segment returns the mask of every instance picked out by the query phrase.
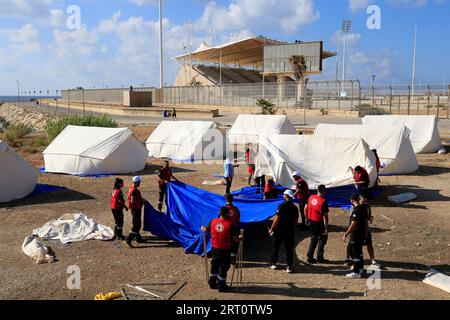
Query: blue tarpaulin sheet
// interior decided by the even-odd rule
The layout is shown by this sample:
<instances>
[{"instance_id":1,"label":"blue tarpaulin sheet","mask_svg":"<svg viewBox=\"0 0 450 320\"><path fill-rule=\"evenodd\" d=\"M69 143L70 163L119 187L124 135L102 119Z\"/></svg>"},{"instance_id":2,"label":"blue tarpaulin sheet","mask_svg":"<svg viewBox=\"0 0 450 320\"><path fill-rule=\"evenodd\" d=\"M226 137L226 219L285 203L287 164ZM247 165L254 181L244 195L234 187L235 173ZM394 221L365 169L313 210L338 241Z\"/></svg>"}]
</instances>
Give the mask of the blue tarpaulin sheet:
<instances>
[{"instance_id":1,"label":"blue tarpaulin sheet","mask_svg":"<svg viewBox=\"0 0 450 320\"><path fill-rule=\"evenodd\" d=\"M85 175L82 174L78 175L73 175L75 176L83 178L92 178L96 179L107 178L112 176L114 175L108 174L101 174ZM48 173L45 168L40 168L39 172L40 171L42 173Z\"/></svg>"},{"instance_id":2,"label":"blue tarpaulin sheet","mask_svg":"<svg viewBox=\"0 0 450 320\"><path fill-rule=\"evenodd\" d=\"M218 217L219 210L225 203L223 195L216 194L179 182L173 182L168 185L167 192L166 205L168 209L166 214L159 213L148 203L145 208L144 230L162 238L175 241L184 248L186 253L192 253L202 255L204 254L203 243L203 236L201 230L202 225L206 226L211 220ZM255 188L244 188L237 193L242 197L236 197L234 203L241 210L241 222L245 228L245 224L261 222L268 220L274 216L278 207L283 201L282 196L275 200L262 200L262 196L255 195ZM329 199L331 204L340 207L347 207L349 203L348 199L355 190L353 186L332 189L332 197L330 192ZM210 242L208 238L207 250L210 251Z\"/></svg>"},{"instance_id":3,"label":"blue tarpaulin sheet","mask_svg":"<svg viewBox=\"0 0 450 320\"><path fill-rule=\"evenodd\" d=\"M42 194L46 194L55 192L66 189L64 187L56 186L41 184L37 184L34 191L26 197L29 198L34 197Z\"/></svg>"}]
</instances>

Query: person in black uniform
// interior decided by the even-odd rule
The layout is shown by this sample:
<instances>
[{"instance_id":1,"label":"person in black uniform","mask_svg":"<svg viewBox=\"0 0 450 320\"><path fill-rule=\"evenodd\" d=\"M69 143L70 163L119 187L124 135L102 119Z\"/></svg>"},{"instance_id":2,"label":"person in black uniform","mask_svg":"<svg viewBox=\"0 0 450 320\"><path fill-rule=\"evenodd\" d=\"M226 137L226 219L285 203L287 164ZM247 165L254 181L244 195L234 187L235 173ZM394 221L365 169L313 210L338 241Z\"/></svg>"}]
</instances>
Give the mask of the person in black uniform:
<instances>
[{"instance_id":1,"label":"person in black uniform","mask_svg":"<svg viewBox=\"0 0 450 320\"><path fill-rule=\"evenodd\" d=\"M295 242L295 228L299 219L299 212L298 208L293 202L295 196L293 190L287 190L284 194L285 203L281 204L279 207L271 228L269 230L269 234L273 240L273 249L270 268L276 271L280 246L284 242L286 250L287 262L287 273L293 273L293 262Z\"/></svg>"},{"instance_id":2,"label":"person in black uniform","mask_svg":"<svg viewBox=\"0 0 450 320\"><path fill-rule=\"evenodd\" d=\"M372 233L370 225L372 225L374 220L370 204L369 204L367 195L361 193L360 198L360 202L362 207L366 210L369 224L368 233L366 238L364 242L364 247L366 245L369 256L372 265L377 265L377 263L375 259L375 254L372 239Z\"/></svg>"},{"instance_id":3,"label":"person in black uniform","mask_svg":"<svg viewBox=\"0 0 450 320\"><path fill-rule=\"evenodd\" d=\"M344 243L349 235L350 237L351 256L353 265L353 271L345 276L348 278L353 279L357 279L361 278L362 273L364 265L363 250L362 251L364 242L367 237L368 229L368 220L367 211L364 207L360 205L359 194L354 194L350 199L352 204L354 208L351 216L352 222L347 231L343 237Z\"/></svg>"},{"instance_id":4,"label":"person in black uniform","mask_svg":"<svg viewBox=\"0 0 450 320\"><path fill-rule=\"evenodd\" d=\"M220 209L220 217L211 221L207 227L202 226L202 231L207 232L211 234L212 255L211 268L211 273L209 281L209 285L211 289L219 289L219 292L226 292L229 288L226 283L228 270L230 270L232 249L235 242L241 241L242 239L238 234L235 223L229 218L230 210L227 206Z\"/></svg>"}]
</instances>

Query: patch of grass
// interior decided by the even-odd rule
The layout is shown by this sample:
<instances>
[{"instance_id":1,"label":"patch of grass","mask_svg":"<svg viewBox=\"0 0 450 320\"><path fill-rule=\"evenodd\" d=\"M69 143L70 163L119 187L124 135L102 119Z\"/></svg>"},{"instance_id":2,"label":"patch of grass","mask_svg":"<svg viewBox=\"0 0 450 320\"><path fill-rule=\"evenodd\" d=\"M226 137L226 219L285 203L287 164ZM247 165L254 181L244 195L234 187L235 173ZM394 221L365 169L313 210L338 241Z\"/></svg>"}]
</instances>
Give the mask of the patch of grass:
<instances>
[{"instance_id":1,"label":"patch of grass","mask_svg":"<svg viewBox=\"0 0 450 320\"><path fill-rule=\"evenodd\" d=\"M49 145L48 140L42 137L36 137L32 143L32 145L39 147L45 147Z\"/></svg>"},{"instance_id":2,"label":"patch of grass","mask_svg":"<svg viewBox=\"0 0 450 320\"><path fill-rule=\"evenodd\" d=\"M62 117L55 121L48 123L45 128L48 137L50 142L54 140L67 126L71 125L80 126L101 127L114 128L118 128L118 123L106 115L100 115L98 116L91 114L88 115L70 115Z\"/></svg>"},{"instance_id":3,"label":"patch of grass","mask_svg":"<svg viewBox=\"0 0 450 320\"><path fill-rule=\"evenodd\" d=\"M445 104L439 104L438 107L443 110L447 110L448 108L449 107Z\"/></svg>"},{"instance_id":4,"label":"patch of grass","mask_svg":"<svg viewBox=\"0 0 450 320\"><path fill-rule=\"evenodd\" d=\"M321 108L320 111L321 115L325 116L328 115L328 110L324 108Z\"/></svg>"},{"instance_id":5,"label":"patch of grass","mask_svg":"<svg viewBox=\"0 0 450 320\"><path fill-rule=\"evenodd\" d=\"M15 124L7 127L4 131L5 140L10 144L14 145L17 141L18 140L23 138L29 134L34 130L31 126L23 124Z\"/></svg>"}]
</instances>

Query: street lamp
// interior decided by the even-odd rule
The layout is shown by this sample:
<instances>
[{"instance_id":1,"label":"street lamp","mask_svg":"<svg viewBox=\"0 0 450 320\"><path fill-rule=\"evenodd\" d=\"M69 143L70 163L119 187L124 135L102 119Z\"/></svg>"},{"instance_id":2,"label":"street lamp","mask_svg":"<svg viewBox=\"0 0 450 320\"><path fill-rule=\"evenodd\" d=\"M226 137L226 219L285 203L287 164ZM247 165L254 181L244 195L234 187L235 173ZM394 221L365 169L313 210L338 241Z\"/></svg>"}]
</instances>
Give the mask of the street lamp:
<instances>
[{"instance_id":1,"label":"street lamp","mask_svg":"<svg viewBox=\"0 0 450 320\"><path fill-rule=\"evenodd\" d=\"M18 98L18 102L20 102L20 84L18 80L16 80L17 86L17 92Z\"/></svg>"},{"instance_id":2,"label":"street lamp","mask_svg":"<svg viewBox=\"0 0 450 320\"><path fill-rule=\"evenodd\" d=\"M342 84L343 88L341 94L341 96L347 96L347 94L345 91L346 70L346 45L347 47L346 40L346 36L349 32L351 29L352 22L349 20L344 20L343 22L341 31L343 35L344 46L343 47L343 75Z\"/></svg>"},{"instance_id":3,"label":"street lamp","mask_svg":"<svg viewBox=\"0 0 450 320\"><path fill-rule=\"evenodd\" d=\"M372 75L372 106L374 109L375 105L375 83L376 75L374 75L376 74Z\"/></svg>"},{"instance_id":4,"label":"street lamp","mask_svg":"<svg viewBox=\"0 0 450 320\"><path fill-rule=\"evenodd\" d=\"M163 17L162 4L162 0L159 0L159 32L160 52L160 88L163 89L164 83L164 70L163 61L164 63L163 56Z\"/></svg>"}]
</instances>

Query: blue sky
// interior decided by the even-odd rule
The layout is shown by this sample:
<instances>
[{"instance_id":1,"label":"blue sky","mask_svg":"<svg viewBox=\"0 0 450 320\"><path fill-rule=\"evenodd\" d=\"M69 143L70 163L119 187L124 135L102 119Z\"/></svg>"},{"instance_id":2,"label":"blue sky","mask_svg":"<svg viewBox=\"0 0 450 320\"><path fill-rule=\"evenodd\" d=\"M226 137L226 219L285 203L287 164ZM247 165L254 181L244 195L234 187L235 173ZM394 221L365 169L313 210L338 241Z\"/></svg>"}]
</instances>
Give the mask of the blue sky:
<instances>
[{"instance_id":1,"label":"blue sky","mask_svg":"<svg viewBox=\"0 0 450 320\"><path fill-rule=\"evenodd\" d=\"M378 83L408 84L411 80L413 36L414 26L418 25L418 53L417 82L437 84L450 81L450 64L448 60L450 45L448 33L450 29L450 0L226 0L164 0L164 18L166 83L170 85L174 79L179 66L169 58L184 52L183 46L194 49L203 41L209 44L224 42L252 35L262 35L272 38L289 41L299 40L308 41L323 40L326 49L336 51L336 33L344 19L352 19L353 26L349 36L348 59L348 78L369 82L372 74L376 74ZM158 13L157 0L115 0L105 1L83 0L0 0L0 95L14 94L16 90L16 79L20 81L22 91L56 90L79 86L88 88L152 85L159 85L158 32ZM379 6L381 13L381 30L368 30L366 22L369 16L366 12L367 7L373 4ZM67 28L67 19L71 17L66 10L71 5L79 6L81 15L79 28L71 29ZM314 79L333 79L335 75L335 59L329 59L325 64L324 73ZM188 33L185 25L189 20L193 25Z\"/></svg>"}]
</instances>

